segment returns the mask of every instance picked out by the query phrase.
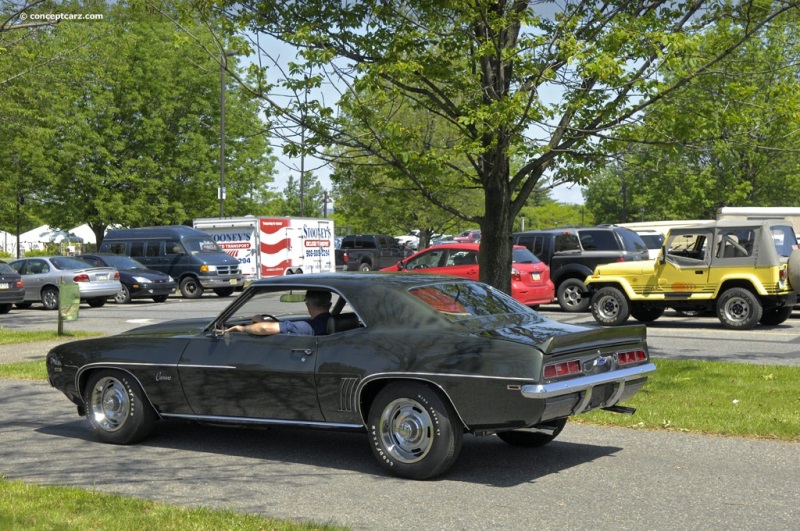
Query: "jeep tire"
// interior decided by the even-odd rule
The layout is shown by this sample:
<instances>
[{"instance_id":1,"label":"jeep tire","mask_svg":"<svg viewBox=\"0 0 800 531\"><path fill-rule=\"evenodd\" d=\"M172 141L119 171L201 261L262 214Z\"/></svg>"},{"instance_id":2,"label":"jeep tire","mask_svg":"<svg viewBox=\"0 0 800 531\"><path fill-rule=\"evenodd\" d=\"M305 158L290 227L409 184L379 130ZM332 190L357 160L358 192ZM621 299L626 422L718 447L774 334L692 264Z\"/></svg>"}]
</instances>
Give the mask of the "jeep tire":
<instances>
[{"instance_id":1,"label":"jeep tire","mask_svg":"<svg viewBox=\"0 0 800 531\"><path fill-rule=\"evenodd\" d=\"M615 287L603 287L596 292L591 300L591 312L596 321L602 325L609 326L617 326L626 322L630 314L630 305L624 293Z\"/></svg>"},{"instance_id":2,"label":"jeep tire","mask_svg":"<svg viewBox=\"0 0 800 531\"><path fill-rule=\"evenodd\" d=\"M739 287L736 287L725 290L719 297L717 301L717 316L725 328L741 330L745 330L754 328L762 318L763 311L763 307L757 296L747 289Z\"/></svg>"},{"instance_id":3,"label":"jeep tire","mask_svg":"<svg viewBox=\"0 0 800 531\"><path fill-rule=\"evenodd\" d=\"M639 322L648 323L655 321L663 315L665 308L638 303L631 303L630 308L630 315Z\"/></svg>"}]
</instances>

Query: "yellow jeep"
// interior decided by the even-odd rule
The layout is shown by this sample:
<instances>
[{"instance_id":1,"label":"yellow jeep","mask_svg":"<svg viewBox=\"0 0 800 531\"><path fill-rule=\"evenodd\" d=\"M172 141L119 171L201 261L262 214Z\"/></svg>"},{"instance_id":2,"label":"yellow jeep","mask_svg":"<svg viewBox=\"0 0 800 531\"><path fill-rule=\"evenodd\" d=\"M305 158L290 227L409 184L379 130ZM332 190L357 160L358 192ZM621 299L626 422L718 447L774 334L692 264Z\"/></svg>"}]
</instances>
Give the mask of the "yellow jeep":
<instances>
[{"instance_id":1,"label":"yellow jeep","mask_svg":"<svg viewBox=\"0 0 800 531\"><path fill-rule=\"evenodd\" d=\"M725 220L674 229L670 231L657 259L649 261L612 263L598 266L585 282L591 296L590 308L595 319L600 324L612 326L623 324L630 316L642 322L652 322L662 315L667 307L686 312L714 312L727 329L750 329L758 324L777 325L788 319L798 298L793 285L800 289L800 253L793 226L784 220L751 221Z\"/></svg>"}]
</instances>

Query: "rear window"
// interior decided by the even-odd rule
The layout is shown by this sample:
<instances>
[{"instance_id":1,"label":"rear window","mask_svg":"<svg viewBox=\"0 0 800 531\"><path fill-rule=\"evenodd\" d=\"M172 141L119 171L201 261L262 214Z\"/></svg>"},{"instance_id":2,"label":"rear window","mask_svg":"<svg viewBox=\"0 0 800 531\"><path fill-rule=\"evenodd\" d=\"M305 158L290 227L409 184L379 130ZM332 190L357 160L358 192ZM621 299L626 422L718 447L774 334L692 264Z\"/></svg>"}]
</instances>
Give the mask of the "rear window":
<instances>
[{"instance_id":1,"label":"rear window","mask_svg":"<svg viewBox=\"0 0 800 531\"><path fill-rule=\"evenodd\" d=\"M623 243L623 247L626 251L641 252L647 252L648 248L642 237L633 231L624 229L615 231L620 237Z\"/></svg>"},{"instance_id":2,"label":"rear window","mask_svg":"<svg viewBox=\"0 0 800 531\"><path fill-rule=\"evenodd\" d=\"M497 290L481 283L453 283L429 285L410 290L411 294L435 310L445 315L449 320L454 321L497 315L528 313L535 313L531 309L519 303L512 298Z\"/></svg>"},{"instance_id":3,"label":"rear window","mask_svg":"<svg viewBox=\"0 0 800 531\"><path fill-rule=\"evenodd\" d=\"M782 257L788 257L791 255L792 251L798 248L798 243L792 227L784 225L777 225L769 227L778 253Z\"/></svg>"},{"instance_id":4,"label":"rear window","mask_svg":"<svg viewBox=\"0 0 800 531\"><path fill-rule=\"evenodd\" d=\"M523 248L512 248L512 262L515 263L527 264L534 263L539 263L540 261L534 254L527 249Z\"/></svg>"},{"instance_id":5,"label":"rear window","mask_svg":"<svg viewBox=\"0 0 800 531\"><path fill-rule=\"evenodd\" d=\"M3 262L0 262L0 273L6 274L10 274L15 273L17 272L7 264Z\"/></svg>"}]
</instances>

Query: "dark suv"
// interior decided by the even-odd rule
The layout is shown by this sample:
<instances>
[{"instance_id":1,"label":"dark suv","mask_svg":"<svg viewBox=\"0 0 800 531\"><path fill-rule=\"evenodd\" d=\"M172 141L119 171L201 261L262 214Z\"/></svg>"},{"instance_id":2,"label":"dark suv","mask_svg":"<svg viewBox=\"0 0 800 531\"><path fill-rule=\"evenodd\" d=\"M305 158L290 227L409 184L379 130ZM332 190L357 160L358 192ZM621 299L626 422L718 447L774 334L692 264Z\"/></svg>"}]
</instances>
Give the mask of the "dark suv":
<instances>
[{"instance_id":1,"label":"dark suv","mask_svg":"<svg viewBox=\"0 0 800 531\"><path fill-rule=\"evenodd\" d=\"M636 260L649 260L648 248L640 236L630 229L609 225L590 227L569 227L513 233L513 244L523 245L550 267L551 278L556 288L556 299L563 310L570 312L587 311L590 300L584 281L599 264Z\"/></svg>"}]
</instances>

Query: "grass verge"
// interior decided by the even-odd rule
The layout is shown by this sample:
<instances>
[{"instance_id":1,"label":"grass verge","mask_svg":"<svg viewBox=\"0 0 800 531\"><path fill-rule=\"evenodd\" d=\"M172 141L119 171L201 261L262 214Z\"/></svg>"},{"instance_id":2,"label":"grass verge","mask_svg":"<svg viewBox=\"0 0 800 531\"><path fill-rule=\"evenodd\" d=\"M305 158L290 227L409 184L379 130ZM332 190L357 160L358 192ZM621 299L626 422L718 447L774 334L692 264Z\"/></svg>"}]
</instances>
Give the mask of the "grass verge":
<instances>
[{"instance_id":1,"label":"grass verge","mask_svg":"<svg viewBox=\"0 0 800 531\"><path fill-rule=\"evenodd\" d=\"M227 510L214 510L203 508L184 508L147 500L127 498L121 496L94 492L75 487L47 486L38 486L0 478L0 529L50 530L55 529L80 529L84 530L111 529L119 531L138 531L156 528L161 531L178 530L217 530L221 529L297 531L346 529L345 528L274 520L254 515L242 514Z\"/></svg>"}]
</instances>

